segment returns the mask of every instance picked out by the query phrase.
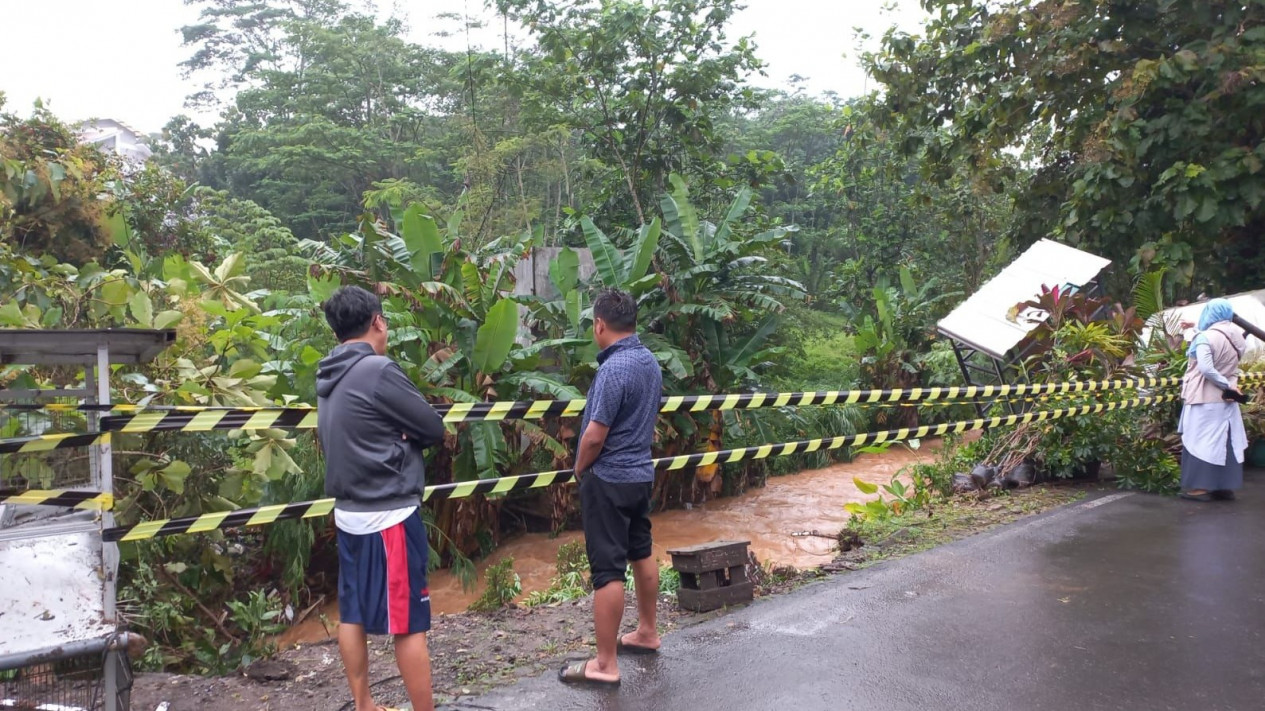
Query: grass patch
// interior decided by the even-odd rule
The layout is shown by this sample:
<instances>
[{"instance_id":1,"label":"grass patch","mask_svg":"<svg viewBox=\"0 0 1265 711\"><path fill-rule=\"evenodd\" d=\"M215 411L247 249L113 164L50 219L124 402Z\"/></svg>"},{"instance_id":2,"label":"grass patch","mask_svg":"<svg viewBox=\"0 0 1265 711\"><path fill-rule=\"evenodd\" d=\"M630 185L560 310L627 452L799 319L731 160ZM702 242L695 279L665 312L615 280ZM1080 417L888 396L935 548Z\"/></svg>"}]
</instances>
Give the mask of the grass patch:
<instances>
[{"instance_id":1,"label":"grass patch","mask_svg":"<svg viewBox=\"0 0 1265 711\"><path fill-rule=\"evenodd\" d=\"M910 511L884 518L870 518L851 522L840 534L841 559L858 567L919 552L989 530L998 526L1080 500L1086 495L1086 487L1043 485L984 498L968 495L941 500L924 509Z\"/></svg>"}]
</instances>

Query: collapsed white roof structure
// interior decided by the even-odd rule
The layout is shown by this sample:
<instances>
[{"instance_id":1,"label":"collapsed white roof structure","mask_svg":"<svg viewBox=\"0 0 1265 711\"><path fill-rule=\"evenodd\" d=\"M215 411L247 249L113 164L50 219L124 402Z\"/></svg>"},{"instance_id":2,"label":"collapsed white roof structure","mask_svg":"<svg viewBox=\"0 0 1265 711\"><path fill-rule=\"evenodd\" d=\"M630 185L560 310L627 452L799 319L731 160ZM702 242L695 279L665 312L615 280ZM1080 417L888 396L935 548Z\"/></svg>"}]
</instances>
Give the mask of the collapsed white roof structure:
<instances>
[{"instance_id":1,"label":"collapsed white roof structure","mask_svg":"<svg viewBox=\"0 0 1265 711\"><path fill-rule=\"evenodd\" d=\"M1084 289L1110 264L1109 260L1048 239L1043 239L1035 244L967 299L937 324L937 330L947 337L1000 361L1046 318L1044 314L1033 312L1011 313L1014 306L1040 296L1042 287Z\"/></svg>"}]
</instances>

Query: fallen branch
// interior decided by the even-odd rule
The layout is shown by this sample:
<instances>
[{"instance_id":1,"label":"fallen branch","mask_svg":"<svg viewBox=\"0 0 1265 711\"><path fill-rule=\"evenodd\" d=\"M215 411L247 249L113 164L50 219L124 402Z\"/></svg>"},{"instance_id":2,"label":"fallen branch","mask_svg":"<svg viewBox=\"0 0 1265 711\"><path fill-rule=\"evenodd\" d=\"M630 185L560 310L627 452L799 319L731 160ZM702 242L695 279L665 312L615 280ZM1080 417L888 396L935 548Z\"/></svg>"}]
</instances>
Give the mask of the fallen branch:
<instances>
[{"instance_id":1,"label":"fallen branch","mask_svg":"<svg viewBox=\"0 0 1265 711\"><path fill-rule=\"evenodd\" d=\"M176 577L172 575L162 566L158 566L157 569L162 576L176 587L190 599L194 601L195 604L216 627L220 632L228 638L236 645L241 645L240 640L228 630L223 624L223 619L217 616L198 599L197 595L179 581Z\"/></svg>"},{"instance_id":2,"label":"fallen branch","mask_svg":"<svg viewBox=\"0 0 1265 711\"><path fill-rule=\"evenodd\" d=\"M307 608L297 616L292 624L296 626L305 621L308 616L326 600L326 595L323 594L319 596L316 602Z\"/></svg>"}]
</instances>

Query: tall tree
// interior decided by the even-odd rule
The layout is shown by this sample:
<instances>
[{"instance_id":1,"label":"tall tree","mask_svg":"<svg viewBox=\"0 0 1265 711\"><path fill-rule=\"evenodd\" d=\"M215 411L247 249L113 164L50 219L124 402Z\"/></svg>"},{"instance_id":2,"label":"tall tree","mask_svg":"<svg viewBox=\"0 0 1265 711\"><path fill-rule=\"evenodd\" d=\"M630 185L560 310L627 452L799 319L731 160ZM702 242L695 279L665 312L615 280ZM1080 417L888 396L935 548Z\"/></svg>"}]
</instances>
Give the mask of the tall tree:
<instances>
[{"instance_id":1,"label":"tall tree","mask_svg":"<svg viewBox=\"0 0 1265 711\"><path fill-rule=\"evenodd\" d=\"M201 89L188 97L192 104L217 105L225 103L238 89L252 84L261 71L299 71L304 65L303 57L296 52L286 36L293 21L328 22L346 11L346 5L338 0L184 0L185 4L201 8L198 22L181 28L184 45L194 48L194 54L179 64L187 78L202 77Z\"/></svg>"},{"instance_id":2,"label":"tall tree","mask_svg":"<svg viewBox=\"0 0 1265 711\"><path fill-rule=\"evenodd\" d=\"M496 0L496 7L508 17L526 25L539 48L520 55L508 79L522 100L525 124L533 129L561 125L581 132L594 160L590 178L601 182L599 196L603 216L614 222L645 224L653 208L653 197L668 190L668 175L705 176L723 156L723 139L716 129L717 120L731 111L751 106L756 94L743 85L747 75L761 67L749 37L730 41L726 28L737 8L737 0Z\"/></svg>"},{"instance_id":3,"label":"tall tree","mask_svg":"<svg viewBox=\"0 0 1265 711\"><path fill-rule=\"evenodd\" d=\"M379 22L372 16L350 12L335 2L234 3L223 0L205 0L204 25L185 29L186 41L196 48L188 66L220 71L222 85L241 87L218 130L227 185L236 196L249 198L282 219L302 238L354 226L363 194L377 180L407 178L419 184L450 187L454 183L448 163L432 151L438 119L451 110L447 103L457 94L447 85L451 62L449 55L406 42L403 25L395 20Z\"/></svg>"},{"instance_id":4,"label":"tall tree","mask_svg":"<svg viewBox=\"0 0 1265 711\"><path fill-rule=\"evenodd\" d=\"M1020 245L1049 234L1139 269L1168 266L1186 289L1234 290L1259 285L1265 258L1259 244L1265 221L1265 0L1221 0L1193 3L1170 0L1004 0L922 0L932 18L921 37L889 31L880 52L868 57L869 70L884 84L888 124L908 128L907 153L924 152L928 174L942 180L952 165L965 160L983 177L1013 172L1002 151L1033 144L1036 176L1019 190L1021 217L1013 236Z\"/></svg>"}]
</instances>

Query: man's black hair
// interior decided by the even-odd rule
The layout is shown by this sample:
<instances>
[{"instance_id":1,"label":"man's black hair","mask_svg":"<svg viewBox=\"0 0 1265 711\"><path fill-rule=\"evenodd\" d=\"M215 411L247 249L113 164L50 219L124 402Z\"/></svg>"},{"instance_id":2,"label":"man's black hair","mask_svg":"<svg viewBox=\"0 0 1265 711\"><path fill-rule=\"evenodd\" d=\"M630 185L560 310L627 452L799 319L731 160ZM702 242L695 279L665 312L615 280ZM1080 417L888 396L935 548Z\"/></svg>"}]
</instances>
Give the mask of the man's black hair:
<instances>
[{"instance_id":1,"label":"man's black hair","mask_svg":"<svg viewBox=\"0 0 1265 711\"><path fill-rule=\"evenodd\" d=\"M375 316L382 313L381 300L369 291L357 286L343 286L336 290L322 305L327 321L340 343L353 339L363 337L368 331Z\"/></svg>"},{"instance_id":2,"label":"man's black hair","mask_svg":"<svg viewBox=\"0 0 1265 711\"><path fill-rule=\"evenodd\" d=\"M637 303L629 293L615 288L605 288L598 293L593 302L593 313L595 318L600 318L612 329L617 332L625 333L635 331L637 322Z\"/></svg>"}]
</instances>

